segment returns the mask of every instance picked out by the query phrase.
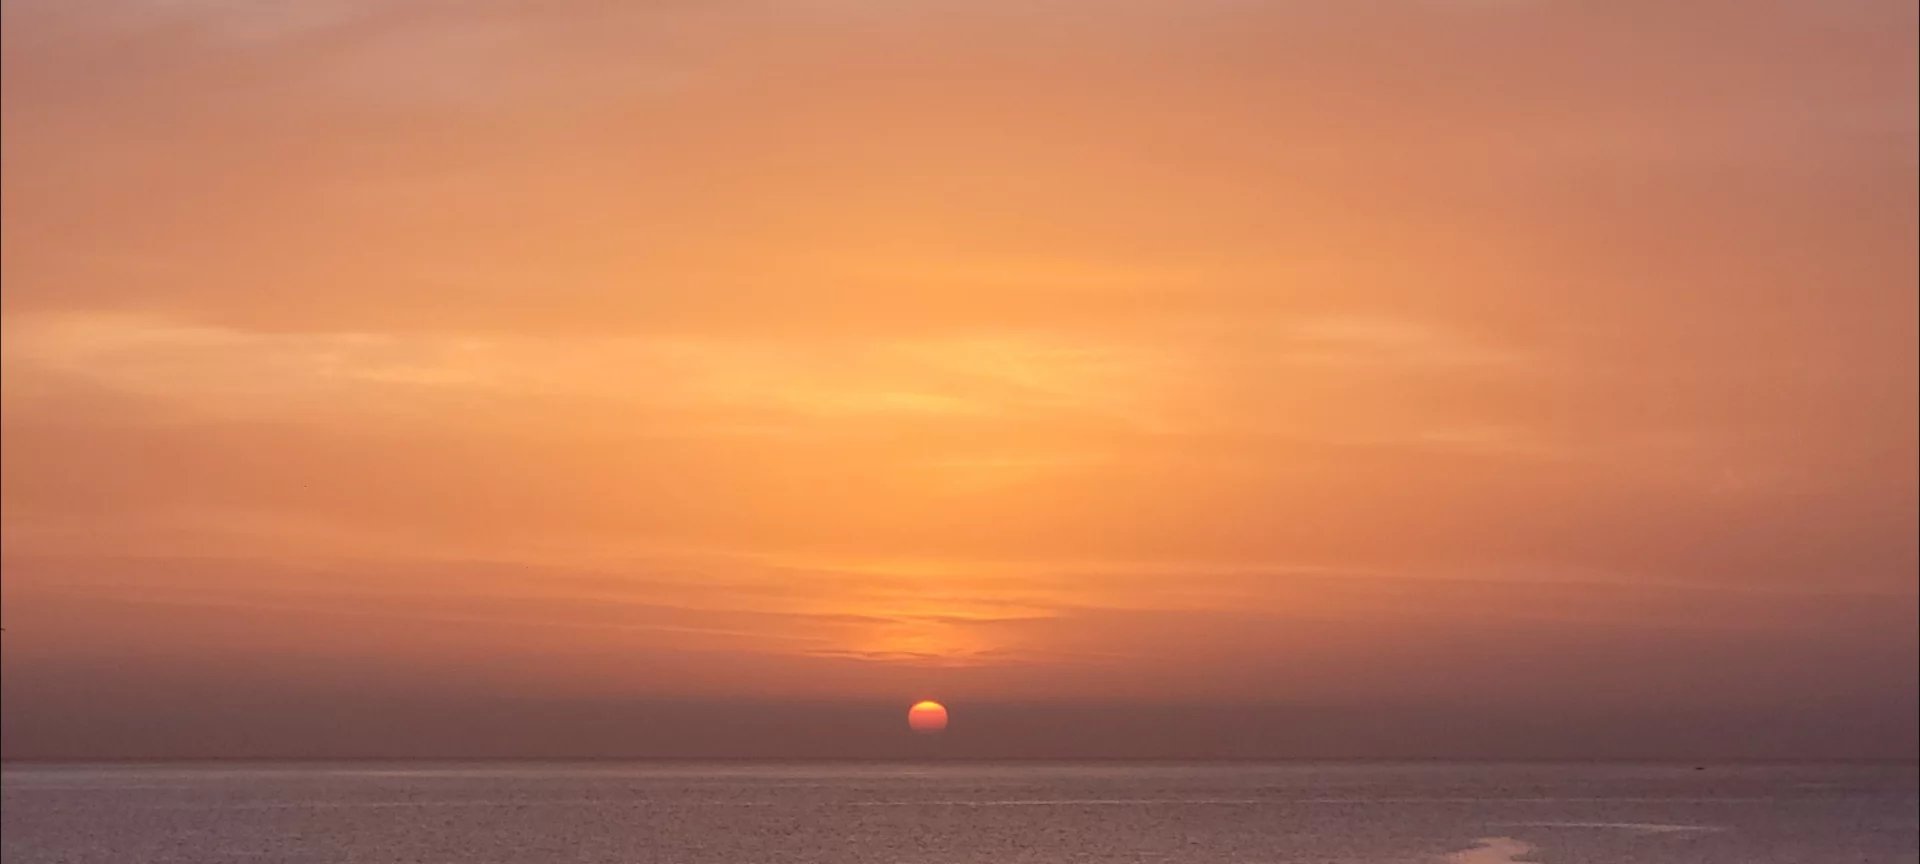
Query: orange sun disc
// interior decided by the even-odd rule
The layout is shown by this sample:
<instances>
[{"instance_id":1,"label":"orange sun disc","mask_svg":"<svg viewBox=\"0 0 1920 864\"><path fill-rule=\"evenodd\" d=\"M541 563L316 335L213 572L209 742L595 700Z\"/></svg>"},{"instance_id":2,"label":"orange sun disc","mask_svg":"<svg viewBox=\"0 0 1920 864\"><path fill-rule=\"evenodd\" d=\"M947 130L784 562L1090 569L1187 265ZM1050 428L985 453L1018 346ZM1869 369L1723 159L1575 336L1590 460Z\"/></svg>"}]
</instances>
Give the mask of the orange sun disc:
<instances>
[{"instance_id":1,"label":"orange sun disc","mask_svg":"<svg viewBox=\"0 0 1920 864\"><path fill-rule=\"evenodd\" d=\"M948 710L941 704L931 700L916 702L908 711L908 722L911 729L919 734L935 733L943 731L948 726Z\"/></svg>"}]
</instances>

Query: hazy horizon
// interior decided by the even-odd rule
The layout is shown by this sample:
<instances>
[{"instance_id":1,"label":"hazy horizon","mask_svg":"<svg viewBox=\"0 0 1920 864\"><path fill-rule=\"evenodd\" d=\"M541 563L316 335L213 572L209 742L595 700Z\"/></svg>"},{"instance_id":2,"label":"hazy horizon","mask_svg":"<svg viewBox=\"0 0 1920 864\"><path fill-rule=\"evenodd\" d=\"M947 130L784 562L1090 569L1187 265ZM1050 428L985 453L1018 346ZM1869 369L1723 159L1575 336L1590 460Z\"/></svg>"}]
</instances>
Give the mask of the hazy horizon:
<instances>
[{"instance_id":1,"label":"hazy horizon","mask_svg":"<svg viewBox=\"0 0 1920 864\"><path fill-rule=\"evenodd\" d=\"M903 709L884 703L671 702L650 704L482 702L430 706L383 698L377 705L400 716L372 722L340 720L320 705L283 706L281 712L212 719L222 704L155 712L79 731L55 729L17 718L14 726L37 750L10 750L6 761L27 763L148 762L732 762L831 761L872 762L1560 762L1722 764L1794 762L1914 762L1920 755L1901 743L1902 717L1844 724L1814 711L1696 713L1679 717L1658 712L1595 714L1556 728L1486 710L1409 710L1405 706L1163 705L1046 702L970 705L945 735L924 737L899 734ZM110 733L126 750L101 749L98 739Z\"/></svg>"},{"instance_id":2,"label":"hazy horizon","mask_svg":"<svg viewBox=\"0 0 1920 864\"><path fill-rule=\"evenodd\" d=\"M6 0L0 7L0 233L0 758L716 756L890 758L1899 758L1920 756L1920 304L1916 4L1422 1L1334 3L802 0L797 2ZM920 698L952 709L945 733L914 736L904 714Z\"/></svg>"}]
</instances>

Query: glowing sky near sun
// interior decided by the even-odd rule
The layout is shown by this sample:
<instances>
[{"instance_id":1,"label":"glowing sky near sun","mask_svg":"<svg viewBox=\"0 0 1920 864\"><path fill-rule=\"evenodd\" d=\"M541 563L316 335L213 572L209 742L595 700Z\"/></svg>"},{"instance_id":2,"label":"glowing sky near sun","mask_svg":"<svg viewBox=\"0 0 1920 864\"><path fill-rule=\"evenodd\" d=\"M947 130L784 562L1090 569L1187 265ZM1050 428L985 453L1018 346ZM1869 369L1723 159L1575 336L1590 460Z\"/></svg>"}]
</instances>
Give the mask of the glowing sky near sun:
<instances>
[{"instance_id":1,"label":"glowing sky near sun","mask_svg":"<svg viewBox=\"0 0 1920 864\"><path fill-rule=\"evenodd\" d=\"M1830 704L1832 716L1911 716L1916 562L1915 13L1912 3L1178 2L437 3L22 0L4 6L4 676L7 749L139 750L138 731L64 738L93 703L141 709L134 681L219 693L262 682L307 696L387 688L425 699L879 700L891 729L910 699L1451 706L1479 687L1525 717L1656 706L1705 711Z\"/></svg>"}]
</instances>

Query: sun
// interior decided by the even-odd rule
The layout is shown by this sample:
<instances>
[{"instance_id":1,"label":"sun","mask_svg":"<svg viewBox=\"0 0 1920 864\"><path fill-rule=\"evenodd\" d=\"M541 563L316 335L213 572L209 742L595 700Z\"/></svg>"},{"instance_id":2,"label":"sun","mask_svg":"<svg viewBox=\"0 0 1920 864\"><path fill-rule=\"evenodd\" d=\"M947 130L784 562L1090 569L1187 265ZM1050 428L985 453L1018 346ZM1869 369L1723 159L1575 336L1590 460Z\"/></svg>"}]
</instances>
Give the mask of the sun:
<instances>
[{"instance_id":1,"label":"sun","mask_svg":"<svg viewBox=\"0 0 1920 864\"><path fill-rule=\"evenodd\" d=\"M945 730L948 724L948 712L945 706L935 701L925 700L913 704L908 712L908 722L911 729L917 733L928 734L938 733Z\"/></svg>"}]
</instances>

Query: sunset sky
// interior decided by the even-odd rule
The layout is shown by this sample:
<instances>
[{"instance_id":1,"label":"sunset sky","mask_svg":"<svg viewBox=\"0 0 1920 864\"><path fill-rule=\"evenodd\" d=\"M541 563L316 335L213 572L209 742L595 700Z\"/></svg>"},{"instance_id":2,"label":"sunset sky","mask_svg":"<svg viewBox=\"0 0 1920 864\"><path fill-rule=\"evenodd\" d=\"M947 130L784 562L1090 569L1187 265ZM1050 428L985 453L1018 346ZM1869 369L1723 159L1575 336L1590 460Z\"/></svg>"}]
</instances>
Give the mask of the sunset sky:
<instances>
[{"instance_id":1,"label":"sunset sky","mask_svg":"<svg viewBox=\"0 0 1920 864\"><path fill-rule=\"evenodd\" d=\"M5 0L3 25L4 735L5 756L984 755L1286 755L1911 756L1916 746L1916 297L1916 5L1908 0L1824 2L826 0L678 2ZM925 697L953 709L939 739L907 733L905 706Z\"/></svg>"}]
</instances>

